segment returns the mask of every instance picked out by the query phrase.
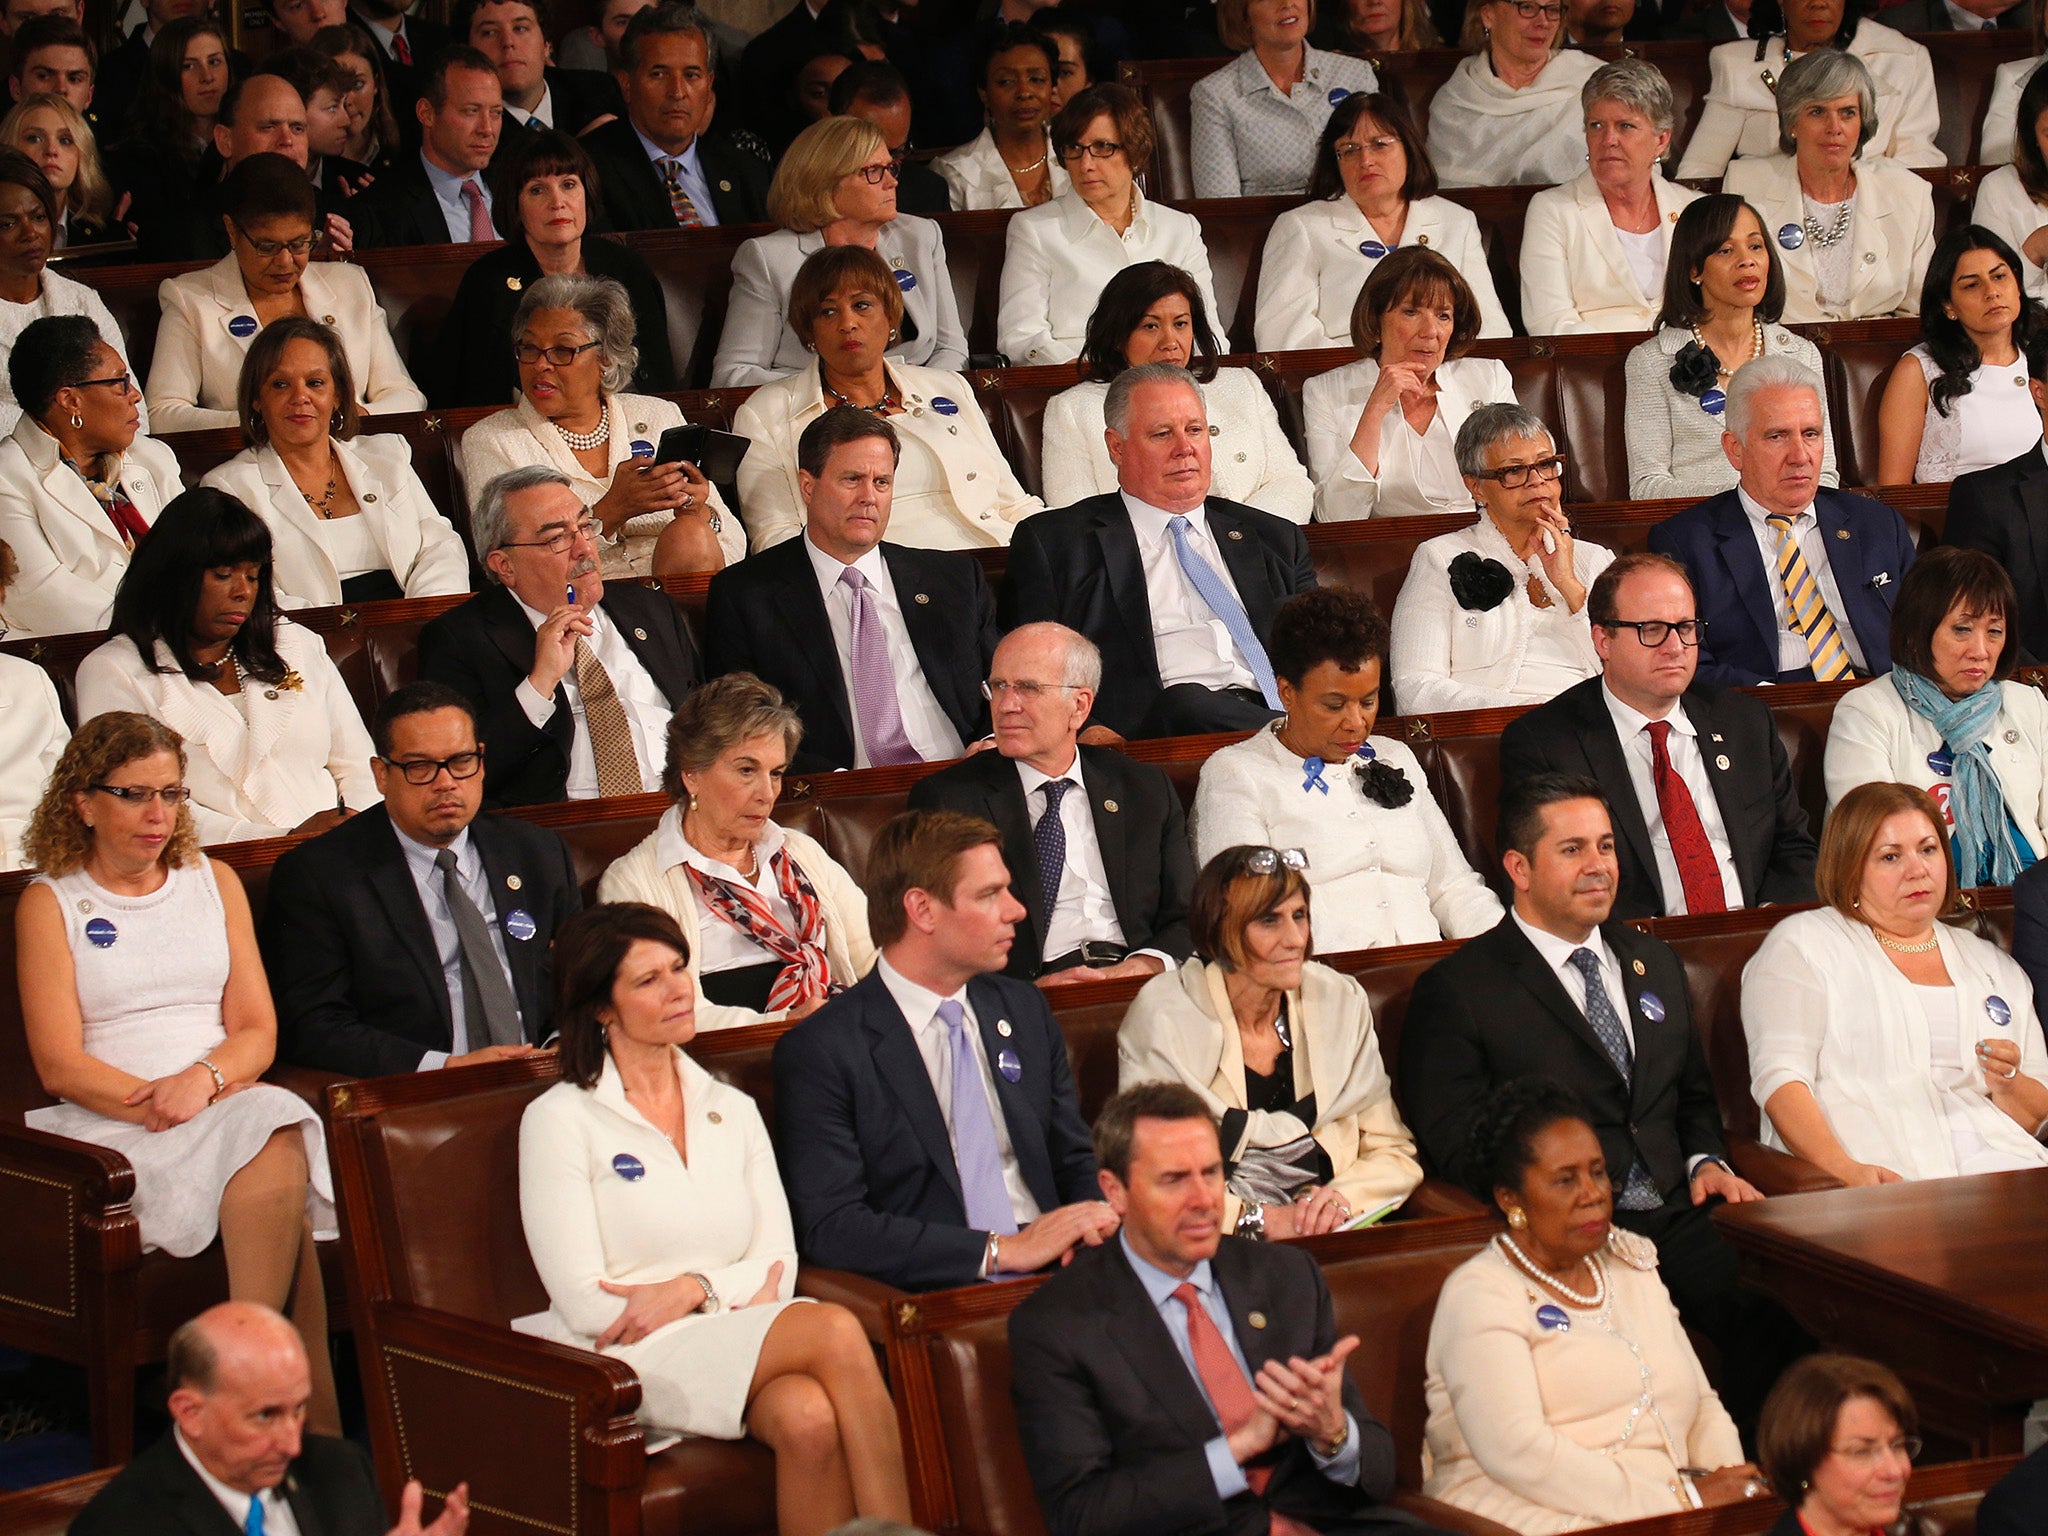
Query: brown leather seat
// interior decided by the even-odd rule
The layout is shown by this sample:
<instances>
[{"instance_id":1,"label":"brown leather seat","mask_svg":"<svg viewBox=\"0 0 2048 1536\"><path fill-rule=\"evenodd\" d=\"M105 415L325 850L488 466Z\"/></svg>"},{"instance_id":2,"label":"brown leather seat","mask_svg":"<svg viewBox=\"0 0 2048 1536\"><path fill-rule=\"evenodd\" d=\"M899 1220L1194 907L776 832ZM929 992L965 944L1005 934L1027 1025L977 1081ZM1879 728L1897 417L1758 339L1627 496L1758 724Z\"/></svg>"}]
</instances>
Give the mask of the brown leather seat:
<instances>
[{"instance_id":1,"label":"brown leather seat","mask_svg":"<svg viewBox=\"0 0 2048 1536\"><path fill-rule=\"evenodd\" d=\"M1918 339L1917 332L1904 334L1894 322L1868 322L1830 326L1823 356L1828 388L1827 405L1835 439L1841 482L1844 487L1880 485L1878 413L1886 383L1893 367Z\"/></svg>"},{"instance_id":2,"label":"brown leather seat","mask_svg":"<svg viewBox=\"0 0 2048 1536\"><path fill-rule=\"evenodd\" d=\"M1052 366L990 370L979 373L973 379L978 395L994 406L994 429L997 440L1023 487L1034 496L1044 494L1042 444L1044 412L1052 397L1080 382L1083 374L1077 363Z\"/></svg>"},{"instance_id":3,"label":"brown leather seat","mask_svg":"<svg viewBox=\"0 0 2048 1536\"><path fill-rule=\"evenodd\" d=\"M1576 337L1535 343L1538 348L1550 347L1557 413L1545 417L1562 435L1561 449L1567 454L1570 497L1574 501L1603 502L1628 500L1630 490L1625 438L1618 428L1627 416L1625 367L1627 353L1618 344L1583 350ZM1643 337L1622 338L1633 344Z\"/></svg>"},{"instance_id":4,"label":"brown leather seat","mask_svg":"<svg viewBox=\"0 0 2048 1536\"><path fill-rule=\"evenodd\" d=\"M768 225L729 226L635 233L627 240L647 261L661 283L668 324L670 352L680 386L699 390L710 385L712 366L730 292L733 259L738 247L748 239L771 232Z\"/></svg>"},{"instance_id":5,"label":"brown leather seat","mask_svg":"<svg viewBox=\"0 0 2048 1536\"><path fill-rule=\"evenodd\" d=\"M969 354L995 354L1000 276L1006 246L1007 228L1013 210L987 210L934 215L943 232L948 268L953 283L960 321L965 331Z\"/></svg>"},{"instance_id":6,"label":"brown leather seat","mask_svg":"<svg viewBox=\"0 0 2048 1536\"><path fill-rule=\"evenodd\" d=\"M114 1475L115 1469L105 1468L84 1475L5 1495L0 1495L0 1536L64 1536L71 1522Z\"/></svg>"},{"instance_id":7,"label":"brown leather seat","mask_svg":"<svg viewBox=\"0 0 2048 1536\"><path fill-rule=\"evenodd\" d=\"M1220 345L1230 352L1248 352L1253 349L1258 285L1264 247L1274 219L1303 200L1296 196L1189 201L1184 209L1199 220L1208 257L1217 312L1209 317Z\"/></svg>"}]
</instances>

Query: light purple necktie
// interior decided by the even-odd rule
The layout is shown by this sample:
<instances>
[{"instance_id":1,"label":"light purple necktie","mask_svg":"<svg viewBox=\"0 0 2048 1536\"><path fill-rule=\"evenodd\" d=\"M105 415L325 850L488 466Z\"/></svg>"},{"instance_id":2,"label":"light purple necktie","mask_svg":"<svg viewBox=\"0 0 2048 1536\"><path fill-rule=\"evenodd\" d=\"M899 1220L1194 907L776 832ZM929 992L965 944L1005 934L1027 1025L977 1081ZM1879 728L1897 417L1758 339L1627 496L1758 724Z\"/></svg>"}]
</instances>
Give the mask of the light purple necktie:
<instances>
[{"instance_id":1,"label":"light purple necktie","mask_svg":"<svg viewBox=\"0 0 2048 1536\"><path fill-rule=\"evenodd\" d=\"M1008 1236L1018 1230L1004 1178L996 1133L979 1063L969 1038L964 1008L957 1000L948 999L937 1005L936 1016L948 1029L951 1066L951 1127L968 1228Z\"/></svg>"},{"instance_id":2,"label":"light purple necktie","mask_svg":"<svg viewBox=\"0 0 2048 1536\"><path fill-rule=\"evenodd\" d=\"M849 588L851 599L851 666L854 700L862 739L872 767L922 762L921 756L908 739L903 723L884 626L868 582L856 568L847 565L839 580Z\"/></svg>"}]
</instances>

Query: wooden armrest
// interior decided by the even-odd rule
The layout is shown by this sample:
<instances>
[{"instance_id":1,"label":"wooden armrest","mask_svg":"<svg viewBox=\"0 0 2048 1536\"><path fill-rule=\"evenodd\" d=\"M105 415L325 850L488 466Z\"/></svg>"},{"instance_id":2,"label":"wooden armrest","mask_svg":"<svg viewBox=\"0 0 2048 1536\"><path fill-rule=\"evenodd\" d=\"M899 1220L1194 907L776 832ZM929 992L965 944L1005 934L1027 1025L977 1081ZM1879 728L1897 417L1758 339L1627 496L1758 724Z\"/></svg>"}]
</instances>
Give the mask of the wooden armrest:
<instances>
[{"instance_id":1,"label":"wooden armrest","mask_svg":"<svg viewBox=\"0 0 2048 1536\"><path fill-rule=\"evenodd\" d=\"M140 1230L130 1207L135 1182L133 1168L123 1154L111 1149L9 1123L0 1126L0 1209L7 1210L7 1241L0 1253L0 1308L24 1307L46 1324L53 1318L73 1318L81 1302L76 1279L82 1272L108 1279L131 1275L141 1263Z\"/></svg>"},{"instance_id":2,"label":"wooden armrest","mask_svg":"<svg viewBox=\"0 0 2048 1536\"><path fill-rule=\"evenodd\" d=\"M1813 1164L1792 1154L1768 1147L1757 1141L1737 1137L1729 1139L1729 1160L1741 1176L1768 1196L1843 1188L1841 1181Z\"/></svg>"},{"instance_id":3,"label":"wooden armrest","mask_svg":"<svg viewBox=\"0 0 2048 1536\"><path fill-rule=\"evenodd\" d=\"M123 1154L106 1147L33 1129L18 1122L0 1122L0 1167L21 1174L58 1180L100 1207L123 1204L133 1196L134 1171Z\"/></svg>"},{"instance_id":4,"label":"wooden armrest","mask_svg":"<svg viewBox=\"0 0 2048 1536\"><path fill-rule=\"evenodd\" d=\"M796 1294L817 1300L840 1304L855 1315L871 1343L885 1347L888 1340L889 1319L894 1303L907 1298L909 1293L876 1280L847 1271L801 1265L794 1285Z\"/></svg>"},{"instance_id":5,"label":"wooden armrest","mask_svg":"<svg viewBox=\"0 0 2048 1536\"><path fill-rule=\"evenodd\" d=\"M1392 1503L1398 1508L1417 1516L1429 1524L1443 1529L1463 1532L1470 1536L1517 1536L1512 1529L1479 1515L1417 1493L1396 1492Z\"/></svg>"},{"instance_id":6,"label":"wooden armrest","mask_svg":"<svg viewBox=\"0 0 2048 1536\"><path fill-rule=\"evenodd\" d=\"M1425 1179L1394 1214L1395 1219L1420 1219L1450 1217L1465 1217L1487 1214L1489 1208L1464 1189L1446 1180L1432 1176Z\"/></svg>"}]
</instances>

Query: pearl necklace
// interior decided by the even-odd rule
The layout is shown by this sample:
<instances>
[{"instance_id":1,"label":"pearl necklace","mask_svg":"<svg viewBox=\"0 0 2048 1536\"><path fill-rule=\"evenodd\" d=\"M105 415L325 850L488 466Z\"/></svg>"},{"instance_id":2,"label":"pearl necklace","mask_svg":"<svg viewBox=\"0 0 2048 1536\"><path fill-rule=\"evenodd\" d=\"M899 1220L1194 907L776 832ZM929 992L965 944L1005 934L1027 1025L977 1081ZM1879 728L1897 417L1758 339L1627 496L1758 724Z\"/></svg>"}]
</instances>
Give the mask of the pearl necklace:
<instances>
[{"instance_id":1,"label":"pearl necklace","mask_svg":"<svg viewBox=\"0 0 2048 1536\"><path fill-rule=\"evenodd\" d=\"M1753 314L1752 322L1753 334L1751 361L1764 356L1766 339L1763 322ZM1719 356L1706 341L1699 327L1696 323L1690 327L1692 339L1700 348L1714 356L1717 364L1718 376L1730 377L1735 370L1719 366Z\"/></svg>"},{"instance_id":2,"label":"pearl necklace","mask_svg":"<svg viewBox=\"0 0 2048 1536\"><path fill-rule=\"evenodd\" d=\"M1854 194L1840 205L1830 228L1824 231L1816 220L1809 214L1802 219L1802 227L1818 248L1829 248L1839 242L1847 233L1854 210Z\"/></svg>"},{"instance_id":3,"label":"pearl necklace","mask_svg":"<svg viewBox=\"0 0 2048 1536\"><path fill-rule=\"evenodd\" d=\"M556 429L564 441L573 451L582 452L591 451L607 443L611 434L608 401L601 401L600 421L595 429L588 433L572 433L558 424Z\"/></svg>"},{"instance_id":4,"label":"pearl necklace","mask_svg":"<svg viewBox=\"0 0 2048 1536\"><path fill-rule=\"evenodd\" d=\"M1897 953L1912 955L1930 953L1939 947L1938 935L1932 936L1925 942L1914 944L1904 943L1894 939L1873 926L1871 930L1881 946Z\"/></svg>"},{"instance_id":5,"label":"pearl necklace","mask_svg":"<svg viewBox=\"0 0 2048 1536\"><path fill-rule=\"evenodd\" d=\"M1579 1307L1591 1310L1603 1307L1607 1298L1607 1288L1604 1270L1596 1256L1589 1255L1587 1261L1594 1280L1594 1287L1590 1296L1572 1289L1532 1261L1509 1234L1496 1234L1495 1240L1514 1264L1531 1277Z\"/></svg>"}]
</instances>

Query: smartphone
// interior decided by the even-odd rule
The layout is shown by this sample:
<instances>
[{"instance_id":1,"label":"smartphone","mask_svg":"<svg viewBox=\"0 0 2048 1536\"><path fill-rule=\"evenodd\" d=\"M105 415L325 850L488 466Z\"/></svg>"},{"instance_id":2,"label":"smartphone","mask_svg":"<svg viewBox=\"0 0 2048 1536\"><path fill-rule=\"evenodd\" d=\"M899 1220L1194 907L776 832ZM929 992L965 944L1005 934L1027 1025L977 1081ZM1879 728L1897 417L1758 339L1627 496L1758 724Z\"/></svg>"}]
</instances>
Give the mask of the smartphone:
<instances>
[{"instance_id":1,"label":"smartphone","mask_svg":"<svg viewBox=\"0 0 2048 1536\"><path fill-rule=\"evenodd\" d=\"M657 446L654 462L658 464L687 463L695 467L713 484L732 484L742 461L751 447L750 438L691 423L665 430Z\"/></svg>"}]
</instances>

